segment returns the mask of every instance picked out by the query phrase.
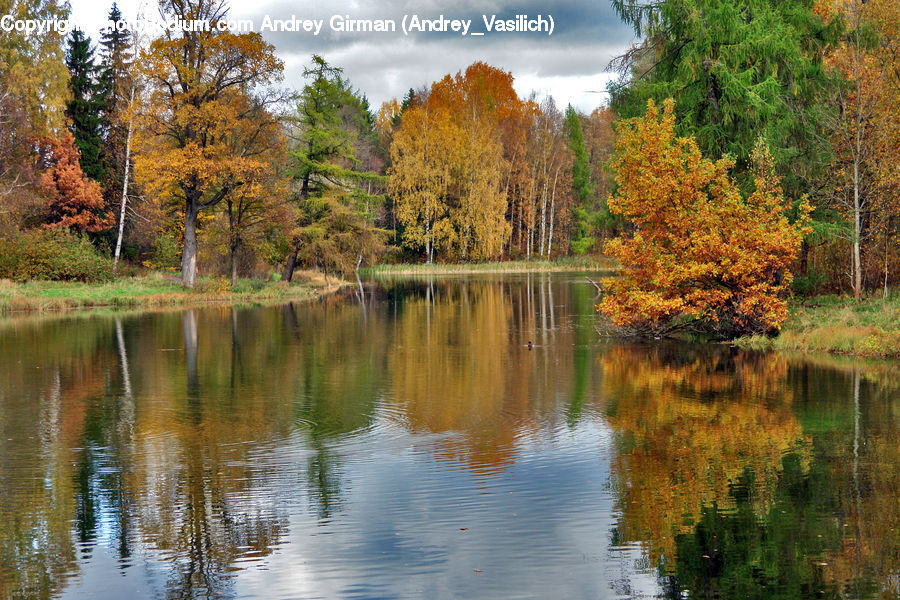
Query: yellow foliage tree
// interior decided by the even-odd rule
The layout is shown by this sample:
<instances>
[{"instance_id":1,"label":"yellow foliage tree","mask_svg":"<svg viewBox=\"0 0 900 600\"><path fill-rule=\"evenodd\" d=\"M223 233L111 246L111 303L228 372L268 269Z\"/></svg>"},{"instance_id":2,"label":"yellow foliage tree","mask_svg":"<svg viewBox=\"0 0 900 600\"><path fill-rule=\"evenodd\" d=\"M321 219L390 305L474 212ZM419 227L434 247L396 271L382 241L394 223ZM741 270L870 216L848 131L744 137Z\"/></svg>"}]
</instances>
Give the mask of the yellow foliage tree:
<instances>
[{"instance_id":1,"label":"yellow foliage tree","mask_svg":"<svg viewBox=\"0 0 900 600\"><path fill-rule=\"evenodd\" d=\"M270 118L258 119L259 110L247 110L248 106L266 106L266 100L258 98L248 103L249 90L281 78L283 64L274 54L274 48L255 33L238 34L218 30L218 24L226 18L227 10L220 0L164 0L159 4L162 13L185 21L206 20L211 24L208 31L178 31L154 40L138 62L149 91L137 117L136 140L136 173L148 192L167 197L181 204L184 215L184 245L181 264L183 286L193 287L197 268L197 223L200 212L218 204L237 189L268 172L270 166L255 152L244 150L269 134ZM246 144L235 140L244 137Z\"/></svg>"},{"instance_id":2,"label":"yellow foliage tree","mask_svg":"<svg viewBox=\"0 0 900 600\"><path fill-rule=\"evenodd\" d=\"M744 198L729 173L735 162L728 156L715 161L703 158L694 139L675 137L674 101L666 100L661 116L657 106L650 100L646 116L622 122L616 146L617 156L613 163L619 193L609 199L610 210L626 218L633 226L633 232L611 240L605 249L622 263L621 276L604 281L608 293L597 308L618 326L640 334L664 335L685 327L727 335L776 330L787 316L786 299L791 281L790 264L798 254L810 208L804 200L799 207L800 218L792 224L785 213L788 209L767 148L760 142L755 151L756 168L755 190Z\"/></svg>"},{"instance_id":3,"label":"yellow foliage tree","mask_svg":"<svg viewBox=\"0 0 900 600\"><path fill-rule=\"evenodd\" d=\"M504 126L507 121L507 105L518 107L509 74L477 62L455 77L447 76L432 85L426 98L403 112L399 128L395 130L391 149L390 192L395 198L398 220L405 226L404 241L409 246L424 247L427 261L432 262L436 246L455 259L478 260L499 256L511 229L505 218L507 206L506 190L508 161L504 157ZM387 107L381 120L385 121L391 109Z\"/></svg>"},{"instance_id":4,"label":"yellow foliage tree","mask_svg":"<svg viewBox=\"0 0 900 600\"><path fill-rule=\"evenodd\" d=\"M440 146L451 136L452 126L446 113L430 111L425 107L418 106L407 109L403 117L403 126L395 133L391 151L392 164L389 192L397 198L397 219L405 225L404 242L409 245L424 246L427 262L433 262L435 240L444 236L446 231L446 206L443 200L449 188L450 171L448 162L445 158Z\"/></svg>"}]
</instances>

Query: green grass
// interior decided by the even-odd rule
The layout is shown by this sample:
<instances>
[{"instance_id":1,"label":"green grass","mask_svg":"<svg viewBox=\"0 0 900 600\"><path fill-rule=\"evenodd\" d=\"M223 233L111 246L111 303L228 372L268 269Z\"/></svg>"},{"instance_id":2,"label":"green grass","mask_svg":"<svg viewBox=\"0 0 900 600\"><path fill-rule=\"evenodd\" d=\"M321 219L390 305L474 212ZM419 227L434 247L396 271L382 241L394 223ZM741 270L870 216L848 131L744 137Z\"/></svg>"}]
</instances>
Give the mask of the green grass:
<instances>
[{"instance_id":1,"label":"green grass","mask_svg":"<svg viewBox=\"0 0 900 600\"><path fill-rule=\"evenodd\" d=\"M77 282L32 281L22 283L0 280L0 313L39 312L101 308L126 309L146 307L188 306L213 303L262 303L283 301L313 297L332 290L344 284L332 277L326 282L320 273L298 272L293 284L273 283L251 280L239 280L233 290L226 280L214 278L200 279L193 290L183 289L176 278L158 273L137 277L123 278L105 283L90 284Z\"/></svg>"},{"instance_id":2,"label":"green grass","mask_svg":"<svg viewBox=\"0 0 900 600\"><path fill-rule=\"evenodd\" d=\"M385 264L379 265L359 270L362 275L404 275L486 273L564 272L579 271L611 271L617 266L614 260L604 257L565 257L554 259L541 259L476 263L447 263Z\"/></svg>"},{"instance_id":3,"label":"green grass","mask_svg":"<svg viewBox=\"0 0 900 600\"><path fill-rule=\"evenodd\" d=\"M879 357L900 357L900 298L883 299L879 297L858 301L846 297L830 296L820 296L792 304L788 319L777 337L752 336L738 339L736 343L741 347L806 352L822 352Z\"/></svg>"}]
</instances>

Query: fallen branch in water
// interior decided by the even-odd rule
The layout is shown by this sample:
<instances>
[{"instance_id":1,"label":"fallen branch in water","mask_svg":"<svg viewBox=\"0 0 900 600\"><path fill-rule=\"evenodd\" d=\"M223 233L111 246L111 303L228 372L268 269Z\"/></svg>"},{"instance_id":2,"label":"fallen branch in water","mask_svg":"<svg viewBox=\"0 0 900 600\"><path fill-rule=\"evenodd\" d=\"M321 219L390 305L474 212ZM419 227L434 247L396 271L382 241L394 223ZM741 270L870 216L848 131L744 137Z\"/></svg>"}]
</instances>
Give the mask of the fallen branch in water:
<instances>
[{"instance_id":1,"label":"fallen branch in water","mask_svg":"<svg viewBox=\"0 0 900 600\"><path fill-rule=\"evenodd\" d=\"M587 281L594 285L598 292L598 295L602 294L603 290L601 285L596 282L589 277L586 277Z\"/></svg>"}]
</instances>

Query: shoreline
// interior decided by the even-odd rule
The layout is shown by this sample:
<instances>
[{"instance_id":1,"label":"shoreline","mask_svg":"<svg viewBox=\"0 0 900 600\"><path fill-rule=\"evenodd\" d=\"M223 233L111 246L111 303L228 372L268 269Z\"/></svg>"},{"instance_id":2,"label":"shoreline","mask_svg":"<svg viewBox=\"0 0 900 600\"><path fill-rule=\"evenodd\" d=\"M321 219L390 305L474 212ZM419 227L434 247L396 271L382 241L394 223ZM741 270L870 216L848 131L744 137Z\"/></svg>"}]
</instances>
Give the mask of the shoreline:
<instances>
[{"instance_id":1,"label":"shoreline","mask_svg":"<svg viewBox=\"0 0 900 600\"><path fill-rule=\"evenodd\" d=\"M730 343L741 348L760 350L774 350L790 353L804 352L844 356L889 359L900 358L900 299L894 297L886 299L875 297L857 301L852 298L824 295L806 299L791 306L789 316L778 335L774 337L756 335L737 338Z\"/></svg>"},{"instance_id":2,"label":"shoreline","mask_svg":"<svg viewBox=\"0 0 900 600\"><path fill-rule=\"evenodd\" d=\"M565 258L528 260L498 261L479 263L415 263L383 264L360 269L360 275L369 276L379 276L388 275L395 276L485 274L545 273L554 272L613 272L617 267L615 260L604 257L563 257Z\"/></svg>"},{"instance_id":3,"label":"shoreline","mask_svg":"<svg viewBox=\"0 0 900 600\"><path fill-rule=\"evenodd\" d=\"M98 284L77 282L33 281L22 283L0 280L0 319L31 315L61 315L78 312L107 311L111 312L208 306L259 305L316 299L335 292L349 284L331 276L326 283L323 274L307 271L297 273L299 279L291 284L241 280L233 291L227 283L216 280L201 280L193 291L184 289L174 280L160 273L136 277L124 278Z\"/></svg>"}]
</instances>

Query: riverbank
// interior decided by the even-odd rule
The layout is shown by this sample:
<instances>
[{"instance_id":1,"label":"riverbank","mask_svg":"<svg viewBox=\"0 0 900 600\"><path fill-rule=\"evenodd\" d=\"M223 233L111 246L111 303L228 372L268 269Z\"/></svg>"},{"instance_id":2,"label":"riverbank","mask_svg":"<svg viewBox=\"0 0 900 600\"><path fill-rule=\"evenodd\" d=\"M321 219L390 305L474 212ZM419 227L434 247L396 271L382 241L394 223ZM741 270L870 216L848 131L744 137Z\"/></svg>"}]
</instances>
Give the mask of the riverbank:
<instances>
[{"instance_id":1,"label":"riverbank","mask_svg":"<svg viewBox=\"0 0 900 600\"><path fill-rule=\"evenodd\" d=\"M359 270L361 275L434 275L480 273L484 274L501 273L554 272L568 272L581 271L585 272L612 271L616 268L616 261L605 257L565 257L554 259L544 259L473 263L449 263L383 264Z\"/></svg>"},{"instance_id":2,"label":"riverbank","mask_svg":"<svg viewBox=\"0 0 900 600\"><path fill-rule=\"evenodd\" d=\"M888 358L900 358L900 298L872 298L857 302L851 298L832 296L818 296L792 305L788 319L777 337L753 336L740 338L734 343L741 347L755 349L771 349L798 352L819 352Z\"/></svg>"},{"instance_id":3,"label":"riverbank","mask_svg":"<svg viewBox=\"0 0 900 600\"><path fill-rule=\"evenodd\" d=\"M213 278L199 280L194 290L183 289L177 278L159 273L120 279L98 285L77 282L33 281L22 283L0 280L0 314L51 312L100 308L123 309L193 306L212 304L260 304L309 299L333 292L347 283L314 271L297 271L294 282L289 284L240 279L233 290L227 281Z\"/></svg>"}]
</instances>

